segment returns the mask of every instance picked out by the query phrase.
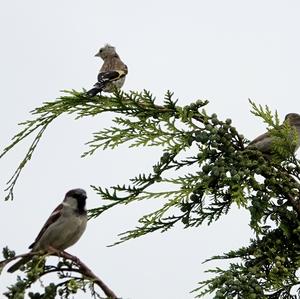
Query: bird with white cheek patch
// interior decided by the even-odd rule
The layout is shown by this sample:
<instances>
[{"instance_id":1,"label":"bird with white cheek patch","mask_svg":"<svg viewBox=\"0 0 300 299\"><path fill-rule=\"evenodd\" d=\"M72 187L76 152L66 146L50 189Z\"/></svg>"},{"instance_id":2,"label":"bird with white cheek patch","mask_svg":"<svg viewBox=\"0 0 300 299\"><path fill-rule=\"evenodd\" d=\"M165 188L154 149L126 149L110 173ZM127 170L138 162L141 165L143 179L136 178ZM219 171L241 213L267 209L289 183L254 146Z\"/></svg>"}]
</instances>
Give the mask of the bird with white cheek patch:
<instances>
[{"instance_id":1,"label":"bird with white cheek patch","mask_svg":"<svg viewBox=\"0 0 300 299\"><path fill-rule=\"evenodd\" d=\"M79 240L86 228L87 222L86 200L87 196L85 190L77 188L79 189L73 189L67 192L63 201L52 213L46 222L33 243L29 247L32 252L45 251L43 252L62 251L75 244ZM31 260L32 256L26 256L10 267L7 271L12 273Z\"/></svg>"}]
</instances>

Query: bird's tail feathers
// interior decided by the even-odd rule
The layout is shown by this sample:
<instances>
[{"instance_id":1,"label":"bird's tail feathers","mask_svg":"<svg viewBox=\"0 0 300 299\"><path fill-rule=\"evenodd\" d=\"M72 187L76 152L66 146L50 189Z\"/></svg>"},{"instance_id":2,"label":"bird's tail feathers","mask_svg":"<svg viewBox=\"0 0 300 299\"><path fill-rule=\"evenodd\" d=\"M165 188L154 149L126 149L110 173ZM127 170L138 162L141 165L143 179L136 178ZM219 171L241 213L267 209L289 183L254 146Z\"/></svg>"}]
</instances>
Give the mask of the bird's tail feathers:
<instances>
[{"instance_id":1,"label":"bird's tail feathers","mask_svg":"<svg viewBox=\"0 0 300 299\"><path fill-rule=\"evenodd\" d=\"M126 76L127 72L119 70L113 70L115 71L100 72L98 75L98 82L94 84L94 86L91 90L87 91L87 95L92 97L96 95L97 93L101 93L106 86L111 82L118 80L123 77Z\"/></svg>"},{"instance_id":2,"label":"bird's tail feathers","mask_svg":"<svg viewBox=\"0 0 300 299\"><path fill-rule=\"evenodd\" d=\"M87 95L91 97L93 97L102 91L105 85L103 83L102 85L97 82L98 83L94 84L94 87L88 91L87 90Z\"/></svg>"},{"instance_id":3,"label":"bird's tail feathers","mask_svg":"<svg viewBox=\"0 0 300 299\"><path fill-rule=\"evenodd\" d=\"M17 262L10 267L7 271L11 273L15 272L17 270L22 266L24 265L31 260L32 256L26 256L22 258Z\"/></svg>"}]
</instances>

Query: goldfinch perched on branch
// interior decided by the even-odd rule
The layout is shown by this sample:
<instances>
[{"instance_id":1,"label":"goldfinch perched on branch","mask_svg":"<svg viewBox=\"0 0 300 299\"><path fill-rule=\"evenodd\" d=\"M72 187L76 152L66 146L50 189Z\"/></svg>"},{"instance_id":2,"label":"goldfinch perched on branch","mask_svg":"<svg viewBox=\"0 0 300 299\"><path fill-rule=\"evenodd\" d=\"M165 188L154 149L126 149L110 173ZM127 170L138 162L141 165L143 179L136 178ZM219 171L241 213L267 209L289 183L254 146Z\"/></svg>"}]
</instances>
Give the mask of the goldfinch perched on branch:
<instances>
[{"instance_id":1,"label":"goldfinch perched on branch","mask_svg":"<svg viewBox=\"0 0 300 299\"><path fill-rule=\"evenodd\" d=\"M92 97L98 93L105 92L114 92L116 88L118 89L122 87L125 81L125 77L128 73L128 69L126 65L122 61L116 51L114 47L108 44L107 43L104 47L100 48L99 52L94 56L102 58L104 62L99 72L98 77L98 82L94 84L93 88L87 92L87 96L88 95Z\"/></svg>"}]
</instances>

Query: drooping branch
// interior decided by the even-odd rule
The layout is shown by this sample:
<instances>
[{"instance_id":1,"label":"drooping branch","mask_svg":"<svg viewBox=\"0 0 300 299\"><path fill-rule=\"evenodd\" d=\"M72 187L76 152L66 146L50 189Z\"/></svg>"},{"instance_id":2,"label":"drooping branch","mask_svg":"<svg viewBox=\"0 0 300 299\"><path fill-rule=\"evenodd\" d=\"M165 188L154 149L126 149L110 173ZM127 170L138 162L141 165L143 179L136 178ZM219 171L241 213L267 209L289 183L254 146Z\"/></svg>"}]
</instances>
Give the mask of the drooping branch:
<instances>
[{"instance_id":1,"label":"drooping branch","mask_svg":"<svg viewBox=\"0 0 300 299\"><path fill-rule=\"evenodd\" d=\"M12 138L12 142L6 147L0 155L0 159L4 157L7 153L26 138L30 136L35 136L33 141L23 159L8 182L8 186L6 190L8 194L5 199L13 199L13 191L16 183L22 170L31 158L46 129L55 119L64 114L76 114L76 119L85 117L98 115L102 113L109 112L140 118L157 117L157 115L171 115L178 117L176 102L171 100L172 94L168 93L164 106L154 105L154 99L150 93L145 91L142 93L132 92L128 94L118 91L112 96L108 97L100 95L92 98L88 97L85 92L78 92L74 91L63 91L68 95L63 95L55 101L46 103L30 112L36 118L23 122L19 124L24 128Z\"/></svg>"}]
</instances>

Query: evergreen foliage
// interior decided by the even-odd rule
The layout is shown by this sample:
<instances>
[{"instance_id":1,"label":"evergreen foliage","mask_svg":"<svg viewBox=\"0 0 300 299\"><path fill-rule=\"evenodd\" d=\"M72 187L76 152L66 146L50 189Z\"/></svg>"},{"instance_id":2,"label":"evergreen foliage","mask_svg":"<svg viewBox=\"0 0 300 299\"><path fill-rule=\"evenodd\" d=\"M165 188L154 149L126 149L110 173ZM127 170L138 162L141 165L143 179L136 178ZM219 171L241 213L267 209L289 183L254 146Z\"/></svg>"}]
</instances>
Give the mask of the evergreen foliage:
<instances>
[{"instance_id":1,"label":"evergreen foliage","mask_svg":"<svg viewBox=\"0 0 300 299\"><path fill-rule=\"evenodd\" d=\"M131 147L155 146L162 150L161 156L150 173L141 173L131 179L129 185L119 184L108 189L102 186L91 186L107 203L89 211L90 218L95 218L116 205L126 205L132 202L156 199L161 199L163 204L160 208L147 215L142 215L136 228L121 234L120 239L116 244L156 231L166 231L181 222L185 228L198 226L204 223L211 224L227 213L234 204L250 211L250 225L255 233L255 238L250 241L250 245L211 258L210 260L231 260L228 269L215 268L208 271L214 274L211 279L201 282L194 292L195 296L200 298L211 292L215 298L297 298L300 292L298 275L300 244L300 198L300 165L292 151L296 136L294 130L287 125L280 125L277 113L273 114L268 107L257 106L254 102L250 102L253 114L261 118L267 124L271 135L275 137L272 159L264 157L259 151L245 147L248 142L232 124L230 119L220 120L215 113L210 114L205 111L208 101L199 100L184 107L179 107L171 92L167 92L162 105L156 105L154 96L148 91L125 93L117 90L111 97L98 96L91 98L87 97L85 92L74 91L68 91L56 101L45 103L31 112L34 118L21 124L23 128L13 139L11 144L5 148L0 158L30 135L34 135L34 139L22 161L8 183L6 199L12 199L15 185L23 168L30 159L49 124L64 113L73 115L78 119L107 112L114 114L113 126L94 133L83 156L93 155L98 150L113 149L124 143ZM75 291L88 288L85 283L72 277L61 276L62 280L72 284ZM19 278L14 287L26 284L29 278ZM46 272L53 266L48 266L42 270ZM30 264L25 271L32 272ZM51 297L31 297L35 298L53 298ZM11 295L6 298L18 298Z\"/></svg>"}]
</instances>

